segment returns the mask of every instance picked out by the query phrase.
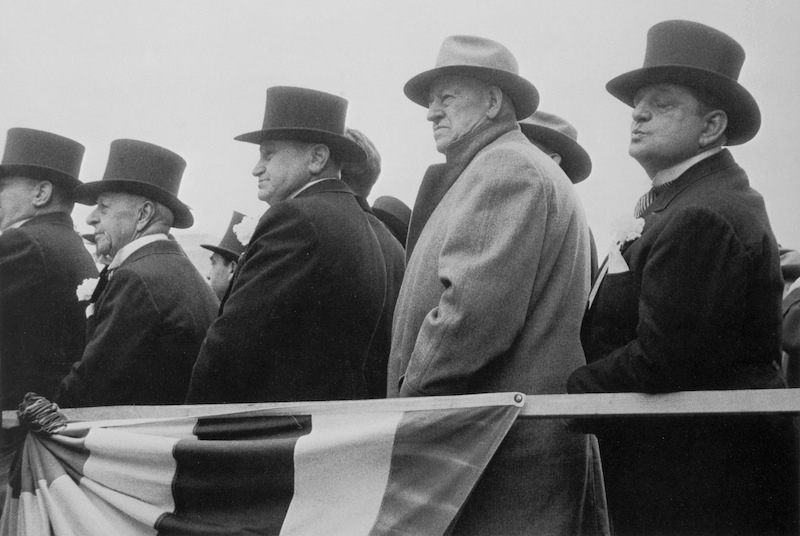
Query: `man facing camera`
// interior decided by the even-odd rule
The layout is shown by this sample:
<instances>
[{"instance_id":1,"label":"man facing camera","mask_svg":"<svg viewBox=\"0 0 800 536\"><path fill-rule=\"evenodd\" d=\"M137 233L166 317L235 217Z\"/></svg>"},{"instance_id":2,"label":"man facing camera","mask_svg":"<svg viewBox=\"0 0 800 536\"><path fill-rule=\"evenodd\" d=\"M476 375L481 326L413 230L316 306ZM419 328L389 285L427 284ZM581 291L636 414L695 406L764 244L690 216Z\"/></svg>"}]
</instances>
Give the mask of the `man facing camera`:
<instances>
[{"instance_id":1,"label":"man facing camera","mask_svg":"<svg viewBox=\"0 0 800 536\"><path fill-rule=\"evenodd\" d=\"M112 260L102 273L92 294L88 309L87 343L83 356L63 381L55 401L65 407L135 404L178 404L185 398L193 365L206 331L216 314L219 301L177 243L167 236L171 228L188 228L194 223L190 210L177 196L185 162L180 156L164 148L144 142L124 139L112 142L108 163L102 180L85 184L77 190L78 202L97 205L86 220L94 229L98 255L109 255Z\"/></svg>"},{"instance_id":2,"label":"man facing camera","mask_svg":"<svg viewBox=\"0 0 800 536\"><path fill-rule=\"evenodd\" d=\"M376 330L384 302L386 280L381 247L363 211L350 189L340 179L341 162L364 162L364 150L345 136L346 99L318 91L292 87L268 88L263 128L235 139L260 145L260 156L252 174L258 179L258 198L270 205L259 221L247 247L237 274L200 351L187 399L189 403L206 403L354 399L367 396L364 369L372 338Z\"/></svg>"},{"instance_id":3,"label":"man facing camera","mask_svg":"<svg viewBox=\"0 0 800 536\"><path fill-rule=\"evenodd\" d=\"M778 249L762 199L725 146L743 144L757 135L761 117L755 100L737 81L746 54L730 36L704 25L686 21L666 21L653 26L648 34L644 66L611 80L606 87L611 94L633 108L629 154L638 161L652 181L652 189L639 200L634 216L642 219L623 234L595 285L596 293L583 322L582 340L589 364L576 370L568 380L570 393L632 392L659 393L674 391L780 388L785 386L780 369L782 284ZM756 417L660 418L590 423L585 425L600 441L610 510L617 534L796 534L798 500L797 459L792 424L788 417Z\"/></svg>"}]
</instances>

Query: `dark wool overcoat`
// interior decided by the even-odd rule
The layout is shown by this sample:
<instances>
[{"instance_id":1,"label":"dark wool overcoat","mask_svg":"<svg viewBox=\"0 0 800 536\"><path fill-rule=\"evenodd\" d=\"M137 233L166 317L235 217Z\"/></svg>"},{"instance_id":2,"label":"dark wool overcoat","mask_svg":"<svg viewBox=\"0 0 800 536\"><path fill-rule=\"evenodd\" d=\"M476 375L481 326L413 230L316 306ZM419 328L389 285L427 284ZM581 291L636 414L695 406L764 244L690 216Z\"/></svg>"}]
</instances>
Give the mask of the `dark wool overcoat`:
<instances>
[{"instance_id":1,"label":"dark wool overcoat","mask_svg":"<svg viewBox=\"0 0 800 536\"><path fill-rule=\"evenodd\" d=\"M87 344L82 359L76 363L61 385L56 400L61 406L72 407L135 404L180 404L185 399L194 362L208 327L216 316L218 301L212 290L176 242L172 240L157 240L136 250L113 271L108 283L96 302L94 313L87 322Z\"/></svg>"},{"instance_id":2,"label":"dark wool overcoat","mask_svg":"<svg viewBox=\"0 0 800 536\"><path fill-rule=\"evenodd\" d=\"M778 388L785 386L777 364L780 360L782 283L778 250L761 196L751 188L746 175L726 149L692 166L655 200L646 213L642 235L621 249L630 271L604 276L594 303L584 318L582 340L589 364L576 370L568 381L570 393L626 392L653 393L694 390ZM612 420L584 428L598 433L611 515L617 534L783 534L796 529L798 469L791 421L781 417L712 417Z\"/></svg>"},{"instance_id":3,"label":"dark wool overcoat","mask_svg":"<svg viewBox=\"0 0 800 536\"><path fill-rule=\"evenodd\" d=\"M364 369L370 344L381 314L385 292L385 270L380 245L353 193L340 180L330 179L314 184L295 197L272 204L259 221L218 316L210 328L193 373L188 398L188 403L214 403L354 399L366 397Z\"/></svg>"},{"instance_id":4,"label":"dark wool overcoat","mask_svg":"<svg viewBox=\"0 0 800 536\"><path fill-rule=\"evenodd\" d=\"M379 323L371 344L365 368L365 376L367 388L367 394L369 398L385 398L387 394L387 370L391 344L391 334L394 312L398 296L402 283L405 270L405 251L403 247L385 224L375 216L366 201L357 197L381 247L386 273L386 293Z\"/></svg>"},{"instance_id":5,"label":"dark wool overcoat","mask_svg":"<svg viewBox=\"0 0 800 536\"><path fill-rule=\"evenodd\" d=\"M81 237L75 232L71 217L61 212L34 217L15 229L8 229L0 235L0 348L2 379L3 409L16 409L26 393L32 391L51 400L61 380L69 371L71 364L80 359L84 344L86 318L84 313L85 303L79 303L76 290L84 279L95 278L98 274L91 256L83 245Z\"/></svg>"}]
</instances>

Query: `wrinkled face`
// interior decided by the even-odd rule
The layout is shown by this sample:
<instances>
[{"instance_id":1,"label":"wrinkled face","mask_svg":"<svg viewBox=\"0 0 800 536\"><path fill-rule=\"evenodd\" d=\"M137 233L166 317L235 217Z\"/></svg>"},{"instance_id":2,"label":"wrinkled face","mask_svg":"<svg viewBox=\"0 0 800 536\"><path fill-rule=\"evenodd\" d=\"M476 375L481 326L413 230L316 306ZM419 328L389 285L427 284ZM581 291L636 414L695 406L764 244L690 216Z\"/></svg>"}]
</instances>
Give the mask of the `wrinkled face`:
<instances>
[{"instance_id":1,"label":"wrinkled face","mask_svg":"<svg viewBox=\"0 0 800 536\"><path fill-rule=\"evenodd\" d=\"M227 262L219 253L213 253L210 258L211 264L210 270L207 276L210 286L220 301L223 299L233 275L236 264L235 262Z\"/></svg>"},{"instance_id":2,"label":"wrinkled face","mask_svg":"<svg viewBox=\"0 0 800 536\"><path fill-rule=\"evenodd\" d=\"M305 143L288 140L268 140L261 143L259 160L252 173L258 180L258 198L270 204L287 199L309 181L312 176L308 169L312 145Z\"/></svg>"},{"instance_id":3,"label":"wrinkled face","mask_svg":"<svg viewBox=\"0 0 800 536\"><path fill-rule=\"evenodd\" d=\"M486 113L489 107L488 92L489 86L480 80L471 77L461 76L446 76L435 79L429 89L427 120L432 121L434 138L437 149L440 153L445 153L450 145L473 131L487 120Z\"/></svg>"},{"instance_id":4,"label":"wrinkled face","mask_svg":"<svg viewBox=\"0 0 800 536\"><path fill-rule=\"evenodd\" d=\"M113 258L120 249L132 241L136 234L136 223L138 214L144 199L138 196L123 193L111 192L100 193L97 199L97 205L87 218L87 223L95 228L96 252L98 256L106 255Z\"/></svg>"},{"instance_id":5,"label":"wrinkled face","mask_svg":"<svg viewBox=\"0 0 800 536\"><path fill-rule=\"evenodd\" d=\"M24 177L7 177L0 180L0 232L5 230L15 223L32 217L35 213L35 209L32 203L34 198L34 189L37 183L35 180Z\"/></svg>"},{"instance_id":6,"label":"wrinkled face","mask_svg":"<svg viewBox=\"0 0 800 536\"><path fill-rule=\"evenodd\" d=\"M679 163L697 154L700 150L699 140L706 124L701 103L687 87L671 84L657 84L642 88L634 97L634 108L632 114L631 139L628 153L646 169L651 177L657 172Z\"/></svg>"}]
</instances>

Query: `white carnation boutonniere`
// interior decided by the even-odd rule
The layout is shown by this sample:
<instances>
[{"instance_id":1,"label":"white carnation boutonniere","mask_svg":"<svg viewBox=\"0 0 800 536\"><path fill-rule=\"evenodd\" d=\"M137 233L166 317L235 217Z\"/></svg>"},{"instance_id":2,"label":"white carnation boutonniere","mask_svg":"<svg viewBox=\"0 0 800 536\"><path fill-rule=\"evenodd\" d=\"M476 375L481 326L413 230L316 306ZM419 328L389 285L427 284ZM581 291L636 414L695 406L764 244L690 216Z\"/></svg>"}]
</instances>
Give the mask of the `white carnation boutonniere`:
<instances>
[{"instance_id":1,"label":"white carnation boutonniere","mask_svg":"<svg viewBox=\"0 0 800 536\"><path fill-rule=\"evenodd\" d=\"M237 238L245 247L249 242L255 230L257 224L257 220L251 217L245 216L240 223L233 226L233 230Z\"/></svg>"},{"instance_id":2,"label":"white carnation boutonniere","mask_svg":"<svg viewBox=\"0 0 800 536\"><path fill-rule=\"evenodd\" d=\"M90 301L93 295L99 281L99 278L87 278L76 288L76 294L79 302ZM93 315L94 311L94 303L89 303L85 312L87 319Z\"/></svg>"},{"instance_id":3,"label":"white carnation boutonniere","mask_svg":"<svg viewBox=\"0 0 800 536\"><path fill-rule=\"evenodd\" d=\"M630 269L621 254L621 247L628 242L638 239L641 236L645 223L643 218L634 218L629 216L618 218L614 223L612 235L612 242L609 253L608 266L608 271L610 274L626 272Z\"/></svg>"},{"instance_id":4,"label":"white carnation boutonniere","mask_svg":"<svg viewBox=\"0 0 800 536\"><path fill-rule=\"evenodd\" d=\"M89 301L91 298L99 281L99 278L87 278L77 287L76 292L77 297L79 301Z\"/></svg>"}]
</instances>

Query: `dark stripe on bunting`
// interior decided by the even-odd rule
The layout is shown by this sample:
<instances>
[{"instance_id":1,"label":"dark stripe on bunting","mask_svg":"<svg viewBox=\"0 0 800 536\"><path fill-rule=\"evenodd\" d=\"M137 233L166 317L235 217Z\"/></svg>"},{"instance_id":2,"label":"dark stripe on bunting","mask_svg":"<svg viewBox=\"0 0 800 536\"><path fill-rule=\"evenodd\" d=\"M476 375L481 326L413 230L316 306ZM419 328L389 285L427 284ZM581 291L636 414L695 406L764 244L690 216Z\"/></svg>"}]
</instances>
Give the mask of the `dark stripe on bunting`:
<instances>
[{"instance_id":1,"label":"dark stripe on bunting","mask_svg":"<svg viewBox=\"0 0 800 536\"><path fill-rule=\"evenodd\" d=\"M176 507L175 513L164 514L154 525L160 535L216 535L241 534L278 535L294 493L294 452L296 440L312 431L312 416L276 416L271 417L220 417L200 419L194 431L199 440L182 440L177 443L173 454L177 462L176 476L173 485L173 495Z\"/></svg>"}]
</instances>

